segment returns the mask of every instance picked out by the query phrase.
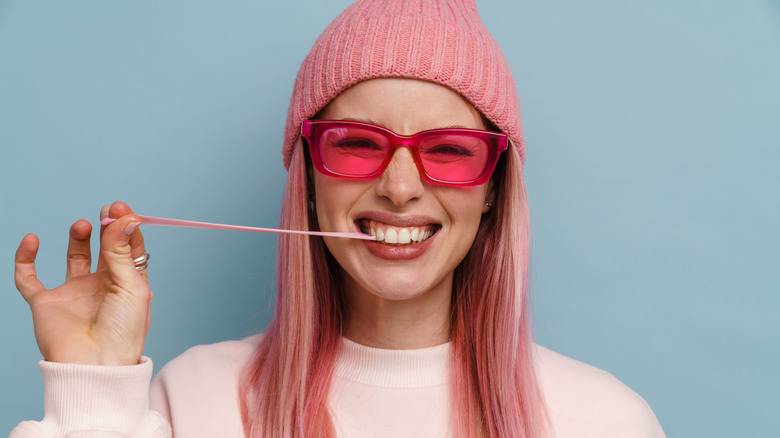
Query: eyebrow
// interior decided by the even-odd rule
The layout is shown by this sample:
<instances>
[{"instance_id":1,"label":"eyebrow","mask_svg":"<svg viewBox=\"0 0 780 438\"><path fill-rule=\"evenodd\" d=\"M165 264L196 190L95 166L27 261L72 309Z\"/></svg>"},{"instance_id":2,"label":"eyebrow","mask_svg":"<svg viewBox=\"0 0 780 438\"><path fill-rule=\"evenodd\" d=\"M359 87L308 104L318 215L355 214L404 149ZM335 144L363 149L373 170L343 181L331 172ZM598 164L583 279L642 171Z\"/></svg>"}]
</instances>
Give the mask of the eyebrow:
<instances>
[{"instance_id":1,"label":"eyebrow","mask_svg":"<svg viewBox=\"0 0 780 438\"><path fill-rule=\"evenodd\" d=\"M357 122L366 123L382 127L386 129L390 129L385 126L379 123L373 121L369 119L353 118L344 118L340 120L349 121L353 121ZM424 131L432 130L437 129L480 129L478 128L471 128L461 125L445 125L447 126L442 126L434 128L425 129Z\"/></svg>"}]
</instances>

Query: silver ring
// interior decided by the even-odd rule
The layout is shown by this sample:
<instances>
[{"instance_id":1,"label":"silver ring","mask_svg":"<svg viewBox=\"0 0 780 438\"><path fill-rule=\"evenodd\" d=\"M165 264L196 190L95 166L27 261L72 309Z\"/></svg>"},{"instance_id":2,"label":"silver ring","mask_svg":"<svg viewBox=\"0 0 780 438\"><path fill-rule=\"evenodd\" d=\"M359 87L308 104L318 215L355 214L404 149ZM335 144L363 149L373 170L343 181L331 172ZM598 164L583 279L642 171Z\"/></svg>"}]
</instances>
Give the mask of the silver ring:
<instances>
[{"instance_id":1,"label":"silver ring","mask_svg":"<svg viewBox=\"0 0 780 438\"><path fill-rule=\"evenodd\" d=\"M150 257L150 253L147 251L141 256L133 260L136 270L141 271L147 269L149 257Z\"/></svg>"}]
</instances>

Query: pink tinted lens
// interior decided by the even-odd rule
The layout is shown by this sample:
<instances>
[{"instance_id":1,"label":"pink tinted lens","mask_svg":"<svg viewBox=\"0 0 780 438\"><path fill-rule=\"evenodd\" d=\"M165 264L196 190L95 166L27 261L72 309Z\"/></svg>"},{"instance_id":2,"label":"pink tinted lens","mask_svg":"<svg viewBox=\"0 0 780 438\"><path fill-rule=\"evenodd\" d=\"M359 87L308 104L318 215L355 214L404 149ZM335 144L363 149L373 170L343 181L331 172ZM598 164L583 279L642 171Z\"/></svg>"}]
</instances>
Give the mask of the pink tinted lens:
<instances>
[{"instance_id":1,"label":"pink tinted lens","mask_svg":"<svg viewBox=\"0 0 780 438\"><path fill-rule=\"evenodd\" d=\"M354 176L365 176L373 174L379 170L387 154L390 142L383 134L356 126L342 126L325 130L321 135L319 143L320 153L324 167L335 173Z\"/></svg>"},{"instance_id":2,"label":"pink tinted lens","mask_svg":"<svg viewBox=\"0 0 780 438\"><path fill-rule=\"evenodd\" d=\"M433 179L452 182L467 182L475 180L484 172L488 158L488 146L483 139L463 133L455 134L433 135L424 138L419 144L419 155L426 173Z\"/></svg>"}]
</instances>

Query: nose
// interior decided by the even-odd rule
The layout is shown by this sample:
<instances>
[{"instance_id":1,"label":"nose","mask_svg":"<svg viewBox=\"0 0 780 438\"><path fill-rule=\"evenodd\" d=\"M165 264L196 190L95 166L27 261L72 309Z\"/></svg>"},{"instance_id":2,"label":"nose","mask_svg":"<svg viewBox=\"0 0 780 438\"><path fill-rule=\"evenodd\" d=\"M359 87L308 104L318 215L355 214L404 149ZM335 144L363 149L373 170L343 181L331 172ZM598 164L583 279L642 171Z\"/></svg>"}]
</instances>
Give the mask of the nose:
<instances>
[{"instance_id":1,"label":"nose","mask_svg":"<svg viewBox=\"0 0 780 438\"><path fill-rule=\"evenodd\" d=\"M409 149L405 147L399 147L395 152L390 162L387 167L379 178L376 187L376 191L378 195L388 199L392 202L394 206L399 207L421 196L424 190L423 184L418 169L411 153Z\"/></svg>"}]
</instances>

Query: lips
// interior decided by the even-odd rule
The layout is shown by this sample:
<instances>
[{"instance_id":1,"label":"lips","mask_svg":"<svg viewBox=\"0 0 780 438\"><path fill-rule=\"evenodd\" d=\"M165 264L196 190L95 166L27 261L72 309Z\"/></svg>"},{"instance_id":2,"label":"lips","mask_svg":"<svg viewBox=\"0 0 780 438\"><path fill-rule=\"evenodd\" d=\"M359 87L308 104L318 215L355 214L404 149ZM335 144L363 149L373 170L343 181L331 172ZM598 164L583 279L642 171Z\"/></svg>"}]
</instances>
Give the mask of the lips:
<instances>
[{"instance_id":1,"label":"lips","mask_svg":"<svg viewBox=\"0 0 780 438\"><path fill-rule=\"evenodd\" d=\"M368 219L360 219L358 223L360 230L365 234L369 234L377 238L376 242L382 244L396 246L408 246L424 242L436 233L441 225L430 223L431 224L408 225L395 225Z\"/></svg>"}]
</instances>

